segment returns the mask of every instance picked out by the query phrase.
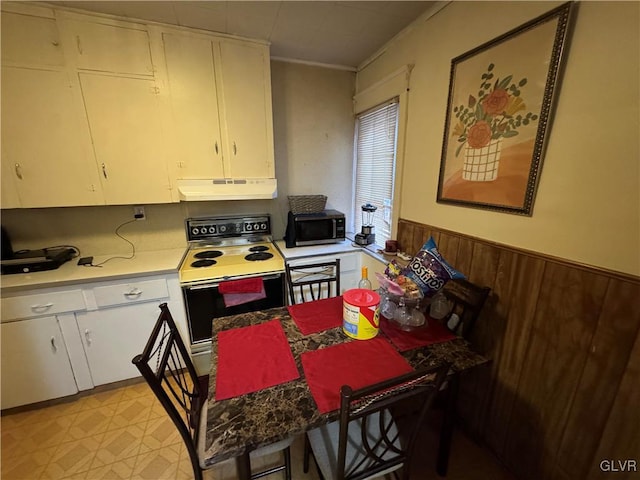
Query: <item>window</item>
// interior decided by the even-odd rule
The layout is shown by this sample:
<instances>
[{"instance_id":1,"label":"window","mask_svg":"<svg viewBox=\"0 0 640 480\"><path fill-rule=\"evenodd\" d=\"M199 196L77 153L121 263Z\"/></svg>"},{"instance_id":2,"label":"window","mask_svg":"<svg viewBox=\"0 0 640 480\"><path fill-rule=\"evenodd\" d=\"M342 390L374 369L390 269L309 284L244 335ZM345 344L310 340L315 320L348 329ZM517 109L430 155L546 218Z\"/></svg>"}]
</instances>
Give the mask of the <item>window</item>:
<instances>
[{"instance_id":1,"label":"window","mask_svg":"<svg viewBox=\"0 0 640 480\"><path fill-rule=\"evenodd\" d=\"M355 141L355 192L353 210L354 225L357 233L361 231L363 218L362 205L369 203L378 208L373 215L374 232L376 237L376 244L384 246L386 240L391 239L395 172L399 98L395 98L356 116Z\"/></svg>"}]
</instances>

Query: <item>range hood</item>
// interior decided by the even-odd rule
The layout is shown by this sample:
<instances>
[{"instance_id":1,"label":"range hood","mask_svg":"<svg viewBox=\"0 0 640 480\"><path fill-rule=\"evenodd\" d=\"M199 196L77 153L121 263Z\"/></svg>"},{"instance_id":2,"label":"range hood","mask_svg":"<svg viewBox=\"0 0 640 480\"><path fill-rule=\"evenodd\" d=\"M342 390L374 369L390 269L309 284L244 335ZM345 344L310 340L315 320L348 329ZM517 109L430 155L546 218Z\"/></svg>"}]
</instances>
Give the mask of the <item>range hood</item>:
<instances>
[{"instance_id":1,"label":"range hood","mask_svg":"<svg viewBox=\"0 0 640 480\"><path fill-rule=\"evenodd\" d=\"M277 180L269 178L254 178L244 179L236 178L232 179L226 178L221 179L195 179L177 180L177 185L179 193L179 197L181 201L237 200L268 199L272 199L277 197Z\"/></svg>"}]
</instances>

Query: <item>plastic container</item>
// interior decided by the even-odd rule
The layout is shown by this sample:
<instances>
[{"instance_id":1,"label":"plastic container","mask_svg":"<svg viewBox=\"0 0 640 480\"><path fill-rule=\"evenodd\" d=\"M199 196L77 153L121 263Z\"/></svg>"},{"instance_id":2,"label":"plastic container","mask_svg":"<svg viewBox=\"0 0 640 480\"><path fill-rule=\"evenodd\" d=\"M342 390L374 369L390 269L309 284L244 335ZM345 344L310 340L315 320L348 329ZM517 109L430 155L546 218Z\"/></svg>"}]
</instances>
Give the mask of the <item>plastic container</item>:
<instances>
[{"instance_id":1,"label":"plastic container","mask_svg":"<svg viewBox=\"0 0 640 480\"><path fill-rule=\"evenodd\" d=\"M349 337L360 340L365 340L373 338L378 334L379 328L379 314L380 296L374 291L366 289L351 289L343 293L343 332Z\"/></svg>"}]
</instances>

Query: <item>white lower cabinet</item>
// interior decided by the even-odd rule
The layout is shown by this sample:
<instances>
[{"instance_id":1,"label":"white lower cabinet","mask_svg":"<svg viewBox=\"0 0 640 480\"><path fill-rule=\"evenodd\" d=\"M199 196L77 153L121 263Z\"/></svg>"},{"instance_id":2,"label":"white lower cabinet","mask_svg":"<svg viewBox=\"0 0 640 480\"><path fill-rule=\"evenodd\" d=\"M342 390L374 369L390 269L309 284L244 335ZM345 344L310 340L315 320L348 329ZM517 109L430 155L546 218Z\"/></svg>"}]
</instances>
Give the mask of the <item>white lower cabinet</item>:
<instances>
[{"instance_id":1,"label":"white lower cabinet","mask_svg":"<svg viewBox=\"0 0 640 480\"><path fill-rule=\"evenodd\" d=\"M1 408L4 409L70 395L78 392L76 381L57 316L43 317L0 324L2 354L1 369Z\"/></svg>"},{"instance_id":2,"label":"white lower cabinet","mask_svg":"<svg viewBox=\"0 0 640 480\"><path fill-rule=\"evenodd\" d=\"M184 338L187 332L185 312L177 273L130 278L126 280L93 282L69 288L38 289L2 296L1 301L1 399L0 408L5 409L66 396L101 385L140 376L132 361L133 357L142 352L160 313L159 304L166 302Z\"/></svg>"},{"instance_id":3,"label":"white lower cabinet","mask_svg":"<svg viewBox=\"0 0 640 480\"><path fill-rule=\"evenodd\" d=\"M159 304L166 302L177 324L181 327L186 324L178 278L177 274L134 278L127 281L101 282L85 286L84 292L88 311L76 313L77 323L91 377L95 386L140 376L139 372L132 362L133 357L143 351L155 323L160 313Z\"/></svg>"},{"instance_id":4,"label":"white lower cabinet","mask_svg":"<svg viewBox=\"0 0 640 480\"><path fill-rule=\"evenodd\" d=\"M90 373L95 386L140 376L139 370L131 363L134 356L141 353L149 337L154 324L160 312L157 301L138 305L103 309L91 312L82 312L77 315L78 327L83 344Z\"/></svg>"}]
</instances>

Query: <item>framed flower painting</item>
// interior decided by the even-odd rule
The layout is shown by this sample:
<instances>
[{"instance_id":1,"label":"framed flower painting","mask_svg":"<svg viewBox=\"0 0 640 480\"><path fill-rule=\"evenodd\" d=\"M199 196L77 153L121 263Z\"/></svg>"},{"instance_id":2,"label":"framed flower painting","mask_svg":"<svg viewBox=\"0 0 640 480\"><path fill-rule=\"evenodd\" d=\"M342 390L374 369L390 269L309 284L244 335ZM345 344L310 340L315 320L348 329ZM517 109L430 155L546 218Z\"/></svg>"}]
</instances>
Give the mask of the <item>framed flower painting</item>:
<instances>
[{"instance_id":1,"label":"framed flower painting","mask_svg":"<svg viewBox=\"0 0 640 480\"><path fill-rule=\"evenodd\" d=\"M574 6L570 3L566 3L527 23L457 57L452 60L448 101L437 198L439 202L525 215L531 215L547 139L550 129L550 117L560 76L562 59L566 50L567 30Z\"/></svg>"}]
</instances>

